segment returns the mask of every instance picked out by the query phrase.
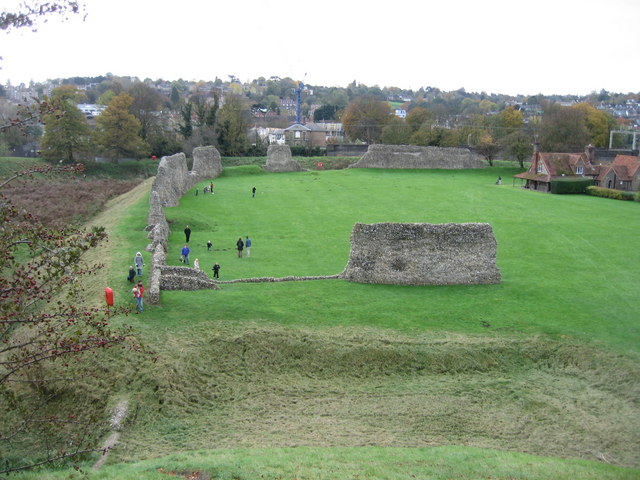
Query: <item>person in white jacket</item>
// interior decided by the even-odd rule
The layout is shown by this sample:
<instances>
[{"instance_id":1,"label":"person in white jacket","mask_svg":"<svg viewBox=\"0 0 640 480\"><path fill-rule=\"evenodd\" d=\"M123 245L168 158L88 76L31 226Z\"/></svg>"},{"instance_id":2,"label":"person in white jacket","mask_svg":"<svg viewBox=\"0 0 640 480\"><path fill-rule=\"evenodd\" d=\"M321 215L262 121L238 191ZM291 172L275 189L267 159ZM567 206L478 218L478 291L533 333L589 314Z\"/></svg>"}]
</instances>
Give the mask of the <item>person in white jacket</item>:
<instances>
[{"instance_id":1,"label":"person in white jacket","mask_svg":"<svg viewBox=\"0 0 640 480\"><path fill-rule=\"evenodd\" d=\"M137 252L134 258L134 264L136 267L138 276L142 276L142 267L145 265L143 257L142 258L141 252Z\"/></svg>"}]
</instances>

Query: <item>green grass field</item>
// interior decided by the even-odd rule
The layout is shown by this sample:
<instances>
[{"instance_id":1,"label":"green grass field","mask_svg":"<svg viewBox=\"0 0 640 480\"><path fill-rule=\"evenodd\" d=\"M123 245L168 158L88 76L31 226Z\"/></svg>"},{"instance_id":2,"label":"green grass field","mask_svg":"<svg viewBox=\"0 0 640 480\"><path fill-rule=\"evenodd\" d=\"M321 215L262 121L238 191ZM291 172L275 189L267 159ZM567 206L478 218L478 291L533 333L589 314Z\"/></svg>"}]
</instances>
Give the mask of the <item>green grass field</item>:
<instances>
[{"instance_id":1,"label":"green grass field","mask_svg":"<svg viewBox=\"0 0 640 480\"><path fill-rule=\"evenodd\" d=\"M167 478L170 473L192 478L280 479L387 478L638 478L640 463L640 368L637 302L640 293L639 204L582 196L547 195L512 187L510 179L518 170L504 167L474 171L339 170L267 175L255 166L227 168L215 182L215 195L187 193L178 206L166 210L172 228L169 263L177 266L186 223L192 228L191 254L210 275L213 262L221 263L221 280L260 276L327 275L342 272L349 256L349 235L354 222L489 222L498 240L497 260L503 279L500 285L427 287L352 284L340 280L224 285L220 291L162 292L160 306L146 308L144 315L113 319L115 323L133 324L143 342L156 352L156 361L129 361L123 352L99 364L108 379L84 381L82 389L101 393L104 406L123 396L131 401L133 413L105 469L87 475L91 478ZM145 227L148 197L121 212L111 235L113 267L110 282L119 303L130 303L125 275L135 253L146 246ZM254 241L250 258L236 258L235 240L248 234ZM64 470L27 478L81 478L80 474ZM214 242L213 252L206 252L206 240ZM502 186L494 185L498 174L506 180Z\"/></svg>"},{"instance_id":2,"label":"green grass field","mask_svg":"<svg viewBox=\"0 0 640 480\"><path fill-rule=\"evenodd\" d=\"M277 285L232 285L213 295L199 295L197 302L189 301L190 322L233 319L240 320L263 319L280 323L309 326L364 325L404 331L442 331L466 333L488 333L482 322L490 323L492 332L548 335L554 338L568 337L635 357L640 330L635 304L640 290L639 246L640 214L638 203L606 201L592 197L543 195L507 185L495 186L495 177L510 178L512 171L489 169L482 171L389 171L356 169L306 173L252 176L242 169L230 171L216 180L216 195L187 194L178 207L167 209L167 216L172 225L170 264L179 265L179 253L184 240L183 228L188 223L193 231L191 260L198 257L202 267L209 272L215 260L222 264L221 280L256 276L323 275L340 273L348 261L350 232L355 222L490 222L498 241L497 261L504 281L498 286L409 287L351 284L339 281ZM168 292L163 294L162 325L172 329L184 322L180 310L193 294ZM251 259L236 259L235 240L248 234L254 240ZM207 239L215 244L212 253L205 249ZM251 198L250 189L255 183L258 197Z\"/></svg>"}]
</instances>

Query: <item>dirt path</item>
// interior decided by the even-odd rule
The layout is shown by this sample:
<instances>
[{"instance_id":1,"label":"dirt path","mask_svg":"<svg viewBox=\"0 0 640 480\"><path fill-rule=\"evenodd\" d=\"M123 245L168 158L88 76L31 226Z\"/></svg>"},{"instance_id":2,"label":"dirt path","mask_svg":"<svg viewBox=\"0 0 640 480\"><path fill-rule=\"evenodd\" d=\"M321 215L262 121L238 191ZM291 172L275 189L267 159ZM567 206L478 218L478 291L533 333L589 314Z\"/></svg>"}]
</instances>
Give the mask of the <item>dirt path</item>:
<instances>
[{"instance_id":1,"label":"dirt path","mask_svg":"<svg viewBox=\"0 0 640 480\"><path fill-rule=\"evenodd\" d=\"M108 456L110 451L117 443L120 437L120 429L124 420L127 416L129 405L127 400L121 400L116 406L110 421L110 424L112 432L101 448L102 454L98 461L91 467L96 470L102 467Z\"/></svg>"},{"instance_id":2,"label":"dirt path","mask_svg":"<svg viewBox=\"0 0 640 480\"><path fill-rule=\"evenodd\" d=\"M86 259L89 264L98 263L104 264L104 268L96 275L87 280L85 286L86 298L96 299L95 303L103 306L104 288L107 284L107 279L111 277L113 266L113 252L118 240L112 236L113 230L128 209L142 198L148 195L155 176L146 180L128 192L112 199L107 203L104 210L88 223L87 227L103 225L110 237L108 242L104 242L97 248L87 252ZM141 238L145 236L145 232L140 232Z\"/></svg>"}]
</instances>

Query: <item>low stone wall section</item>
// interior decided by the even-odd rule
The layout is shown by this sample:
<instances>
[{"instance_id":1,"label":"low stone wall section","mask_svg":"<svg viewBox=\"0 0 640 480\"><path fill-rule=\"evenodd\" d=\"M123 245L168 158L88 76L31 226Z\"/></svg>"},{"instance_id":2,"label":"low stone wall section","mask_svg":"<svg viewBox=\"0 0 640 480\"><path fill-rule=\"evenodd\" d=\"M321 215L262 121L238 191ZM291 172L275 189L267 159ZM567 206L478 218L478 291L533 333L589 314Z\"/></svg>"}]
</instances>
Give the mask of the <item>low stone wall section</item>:
<instances>
[{"instance_id":1,"label":"low stone wall section","mask_svg":"<svg viewBox=\"0 0 640 480\"><path fill-rule=\"evenodd\" d=\"M276 282L299 281L327 280L334 279L340 279L342 274L333 274L335 275L313 276L297 276L275 277L256 277L237 279L225 281L218 281L217 284L253 283L272 283Z\"/></svg>"},{"instance_id":2,"label":"low stone wall section","mask_svg":"<svg viewBox=\"0 0 640 480\"><path fill-rule=\"evenodd\" d=\"M397 169L459 169L486 168L480 155L464 148L423 147L407 145L370 145L367 152L359 160L348 168L374 168Z\"/></svg>"},{"instance_id":3,"label":"low stone wall section","mask_svg":"<svg viewBox=\"0 0 640 480\"><path fill-rule=\"evenodd\" d=\"M267 160L266 164L263 168L267 171L273 173L294 172L305 171L298 162L292 159L291 148L287 145L269 145L267 152Z\"/></svg>"},{"instance_id":4,"label":"low stone wall section","mask_svg":"<svg viewBox=\"0 0 640 480\"><path fill-rule=\"evenodd\" d=\"M345 280L353 282L379 284L414 285L495 284L501 282L501 276L496 264L497 242L490 225L485 223L455 223L439 224L417 223L388 223L368 224L356 223L351 234L351 247L349 261L342 275Z\"/></svg>"},{"instance_id":5,"label":"low stone wall section","mask_svg":"<svg viewBox=\"0 0 640 480\"><path fill-rule=\"evenodd\" d=\"M160 278L160 290L182 290L191 291L205 289L209 289L216 290L220 288L217 282L208 277L205 272L188 267L180 266L165 266L158 267L161 273Z\"/></svg>"}]
</instances>

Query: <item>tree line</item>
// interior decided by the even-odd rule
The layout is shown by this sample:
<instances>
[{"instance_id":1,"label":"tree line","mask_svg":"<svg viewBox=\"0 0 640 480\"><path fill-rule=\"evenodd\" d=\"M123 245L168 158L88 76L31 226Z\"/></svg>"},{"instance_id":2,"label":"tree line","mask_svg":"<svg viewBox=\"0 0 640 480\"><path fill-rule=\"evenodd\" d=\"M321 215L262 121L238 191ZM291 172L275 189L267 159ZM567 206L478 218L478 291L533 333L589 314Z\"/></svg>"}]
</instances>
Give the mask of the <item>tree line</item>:
<instances>
[{"instance_id":1,"label":"tree line","mask_svg":"<svg viewBox=\"0 0 640 480\"><path fill-rule=\"evenodd\" d=\"M51 161L73 163L98 156L113 159L170 155L178 151L190 152L199 145L215 145L224 156L265 155L267 146L256 135L248 136L250 126L264 125L267 112L282 129L294 122L290 116L280 114L282 101L291 97L297 83L289 79L258 79L244 86L237 82L171 82L170 94L164 96L152 81L134 81L128 78L107 76L87 79L80 77L66 80L54 90L48 99L50 110L41 116L44 132L40 144L41 157ZM414 92L390 88L368 87L354 82L346 88L311 87L304 96L302 112L308 122L342 122L347 142L376 143L450 147L473 146L491 162L497 154L520 161L528 157L535 142L545 151L581 151L588 143L598 147L607 147L611 130L626 127L604 109L599 109L586 100L563 107L551 97L527 97L519 104L505 96L467 93L462 89L452 92L444 92L430 87ZM38 141L43 130L35 120L25 125L21 132L7 130L0 135L0 143L8 149L29 141ZM90 123L75 105L91 100L107 107ZM5 102L0 114L6 121L17 108L7 109ZM592 99L622 100L603 91ZM392 106L406 110L406 119L394 115ZM76 85L93 81L91 88L80 90ZM523 107L536 106L533 115Z\"/></svg>"}]
</instances>

